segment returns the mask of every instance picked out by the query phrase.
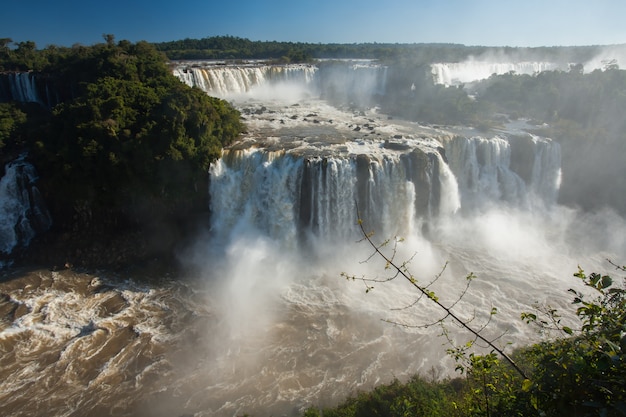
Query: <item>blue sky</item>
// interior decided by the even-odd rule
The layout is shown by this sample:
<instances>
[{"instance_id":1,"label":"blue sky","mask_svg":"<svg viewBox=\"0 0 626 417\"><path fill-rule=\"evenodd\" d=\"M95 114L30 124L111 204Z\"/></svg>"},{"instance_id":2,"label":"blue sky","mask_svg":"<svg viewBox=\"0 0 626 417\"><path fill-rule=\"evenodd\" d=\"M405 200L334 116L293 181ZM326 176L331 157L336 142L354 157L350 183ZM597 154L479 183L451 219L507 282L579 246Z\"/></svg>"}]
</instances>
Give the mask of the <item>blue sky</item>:
<instances>
[{"instance_id":1,"label":"blue sky","mask_svg":"<svg viewBox=\"0 0 626 417\"><path fill-rule=\"evenodd\" d=\"M77 43L88 45L102 41L102 33L112 33L118 39L155 42L220 35L228 35L263 41L268 40L321 43L349 43L372 42L410 43L437 42L493 46L541 46L609 44L626 43L626 1L622 0L397 0L362 0L358 1L326 0L222 0L218 1L184 0L107 0L103 1L83 0L12 0L4 3L0 17L0 38L9 37L16 42L32 40L41 48L51 44L67 46Z\"/></svg>"}]
</instances>

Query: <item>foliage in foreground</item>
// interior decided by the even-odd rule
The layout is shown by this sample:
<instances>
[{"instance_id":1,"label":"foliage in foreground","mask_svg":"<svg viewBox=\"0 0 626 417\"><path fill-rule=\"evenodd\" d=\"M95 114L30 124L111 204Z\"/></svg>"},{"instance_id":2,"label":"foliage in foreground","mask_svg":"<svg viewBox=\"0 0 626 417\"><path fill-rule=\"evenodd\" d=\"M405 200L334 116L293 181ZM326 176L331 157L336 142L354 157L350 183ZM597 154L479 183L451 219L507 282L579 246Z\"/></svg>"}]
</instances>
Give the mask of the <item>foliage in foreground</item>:
<instances>
[{"instance_id":1,"label":"foliage in foreground","mask_svg":"<svg viewBox=\"0 0 626 417\"><path fill-rule=\"evenodd\" d=\"M567 327L557 326L571 337L546 342L532 346L523 353L533 365L532 385L528 388L536 399L536 407L547 415L581 415L626 416L626 323L626 290L624 286L624 278L616 285L610 276L593 273L587 276L582 269L575 274L596 296L592 297L580 291L570 290L574 296L573 304L582 327L575 331ZM555 310L548 310L549 323L557 323ZM626 267L617 267L622 272L626 271ZM536 321L534 317L529 317L529 321Z\"/></svg>"},{"instance_id":2,"label":"foliage in foreground","mask_svg":"<svg viewBox=\"0 0 626 417\"><path fill-rule=\"evenodd\" d=\"M416 375L411 380L404 384L396 380L389 384L380 386L369 392L363 392L336 407L319 410L312 407L304 412L304 417L317 417L321 415L325 417L367 417L386 416L393 417L416 416L429 416L434 417L457 416L461 415L458 409L457 402L462 399L462 381L458 379L441 382L430 382Z\"/></svg>"},{"instance_id":3,"label":"foliage in foreground","mask_svg":"<svg viewBox=\"0 0 626 417\"><path fill-rule=\"evenodd\" d=\"M395 381L367 393L361 393L335 408L322 409L310 408L304 413L304 417L355 417L384 416L394 417L415 416L596 416L614 417L626 416L626 290L624 277L616 283L610 276L593 273L587 276L582 268L574 275L581 280L586 291L570 290L573 295L572 303L581 328L575 329L562 325L558 310L544 307L539 313L523 313L522 320L540 327L542 331L556 331L563 336L530 346L514 353L517 363L522 363L528 378L522 378L519 373L495 354L478 355L471 353L458 358L463 361L463 378L433 382L417 375L405 384ZM626 272L626 266L617 266L618 273Z\"/></svg>"}]
</instances>

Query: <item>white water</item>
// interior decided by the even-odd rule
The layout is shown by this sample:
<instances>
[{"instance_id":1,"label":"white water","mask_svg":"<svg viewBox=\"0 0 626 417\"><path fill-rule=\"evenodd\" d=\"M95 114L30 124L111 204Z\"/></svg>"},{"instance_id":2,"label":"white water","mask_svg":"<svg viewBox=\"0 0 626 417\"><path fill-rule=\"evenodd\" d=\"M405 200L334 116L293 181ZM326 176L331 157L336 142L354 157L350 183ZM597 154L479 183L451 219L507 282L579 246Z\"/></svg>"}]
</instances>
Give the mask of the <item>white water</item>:
<instances>
[{"instance_id":1,"label":"white water","mask_svg":"<svg viewBox=\"0 0 626 417\"><path fill-rule=\"evenodd\" d=\"M495 74L500 75L512 72L519 75L534 75L544 71L550 71L560 69L567 70L558 64L550 62L502 62L484 61L471 59L466 61L457 63L436 63L431 65L434 82L448 86L464 84L486 79Z\"/></svg>"},{"instance_id":2,"label":"white water","mask_svg":"<svg viewBox=\"0 0 626 417\"><path fill-rule=\"evenodd\" d=\"M20 72L16 73L8 73L11 96L13 100L21 102L30 102L43 103L39 96L36 84L36 77L33 73L27 72Z\"/></svg>"},{"instance_id":3,"label":"white water","mask_svg":"<svg viewBox=\"0 0 626 417\"><path fill-rule=\"evenodd\" d=\"M34 185L37 177L34 167L21 158L6 165L4 175L0 179L0 252L9 253L17 246L24 246L40 231L47 229L51 225L51 220L37 189Z\"/></svg>"},{"instance_id":4,"label":"white water","mask_svg":"<svg viewBox=\"0 0 626 417\"><path fill-rule=\"evenodd\" d=\"M288 65L284 66L264 65L249 65L247 66L211 66L207 67L195 66L175 68L173 72L182 81L191 86L196 86L208 92L217 97L223 98L241 95L263 86L280 84L301 85L307 86L311 84L317 68L309 65Z\"/></svg>"},{"instance_id":5,"label":"white water","mask_svg":"<svg viewBox=\"0 0 626 417\"><path fill-rule=\"evenodd\" d=\"M486 79L495 74L500 75L512 72L519 75L536 75L545 71L568 71L571 65L582 64L584 71L589 73L595 70L605 70L609 64L622 68L626 62L626 53L622 45L604 46L597 55L586 62L565 62L562 57L555 56L555 61L546 61L522 59L515 59L505 53L497 52L488 53L478 56L471 56L463 62L443 62L431 64L431 72L435 83L450 86L455 86L467 84Z\"/></svg>"},{"instance_id":6,"label":"white water","mask_svg":"<svg viewBox=\"0 0 626 417\"><path fill-rule=\"evenodd\" d=\"M410 309L417 296L402 282L375 283L368 294L362 282L343 279L340 272L384 280L388 272L359 239L355 201L367 228L379 242L397 235L405 239L396 252L397 262L412 261L407 265L420 283L429 283L448 261L444 274L431 288L448 304L455 302L465 285L469 271L478 276L455 310L464 317L481 324L494 306L499 312L486 331L492 336L506 332L501 344L509 350L540 338L518 318L521 312L531 310L536 303L560 309L566 322L572 318L567 289L578 285L571 276L580 265L587 270L609 271L605 257L621 262L626 253L625 222L611 213L583 214L555 204L561 175L559 146L546 138L499 133L491 136L466 135L390 120L376 111L346 112L312 96L302 83L296 87L265 82L262 95L256 87L232 99L245 116L249 134L211 167L211 231L180 259L195 267L190 275L149 287L66 272L59 274L48 271L1 283L0 312L10 311L0 323L0 344L8 376L0 385L0 411L17 415L77 415L88 413L146 416L298 415L305 407L332 405L361 390L418 373L454 374L439 327L400 327L380 320L419 325L434 323L442 314L423 300ZM449 324L450 335L461 344L469 338ZM46 398L40 404L27 398Z\"/></svg>"},{"instance_id":7,"label":"white water","mask_svg":"<svg viewBox=\"0 0 626 417\"><path fill-rule=\"evenodd\" d=\"M192 64L182 64L173 70L174 75L188 85L198 87L214 96L231 100L244 100L252 96L265 100L279 97L283 100L290 99L294 101L312 97L322 97L335 102L351 103L369 103L374 96L384 94L386 89L387 75L387 67L365 60L348 61L325 61L318 65L291 64L285 65L249 64L245 65L216 65L203 62Z\"/></svg>"},{"instance_id":8,"label":"white water","mask_svg":"<svg viewBox=\"0 0 626 417\"><path fill-rule=\"evenodd\" d=\"M559 144L547 139L528 134L523 138L515 138L511 140L525 141L530 152L520 157L524 170L529 173L526 182L511 166L512 149L508 138L499 136L488 138L477 136L468 138L456 137L445 143L446 152L451 168L458 178L460 192L463 197L463 207L473 213L479 208L497 203L506 203L510 206L529 211L543 211L554 207L557 200L561 179L561 157Z\"/></svg>"}]
</instances>

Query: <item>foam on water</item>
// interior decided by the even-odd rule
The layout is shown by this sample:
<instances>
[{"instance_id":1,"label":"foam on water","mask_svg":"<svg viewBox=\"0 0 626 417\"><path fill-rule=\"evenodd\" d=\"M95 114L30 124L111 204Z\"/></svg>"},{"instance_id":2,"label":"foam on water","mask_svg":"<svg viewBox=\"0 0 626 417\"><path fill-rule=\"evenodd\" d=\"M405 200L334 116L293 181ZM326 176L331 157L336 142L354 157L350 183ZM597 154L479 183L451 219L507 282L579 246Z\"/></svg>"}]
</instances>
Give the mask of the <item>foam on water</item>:
<instances>
[{"instance_id":1,"label":"foam on water","mask_svg":"<svg viewBox=\"0 0 626 417\"><path fill-rule=\"evenodd\" d=\"M373 109L366 111L339 110L318 99L293 103L291 99L257 102L253 96L236 101L248 123L249 133L211 167L211 232L180 258L190 265L188 274L149 285L136 283L131 276L88 275L67 271L21 271L0 283L0 409L8 414L173 416L187 414L199 416L270 415L298 415L305 407L334 405L354 393L397 378L406 379L415 373L447 375L454 371L438 326L423 327L442 317L435 307L421 300L404 281L370 282L370 292L359 277L385 280L389 273L359 236L356 208L377 242L392 239L386 247L399 263L406 262L418 282L429 284L444 303L454 303L463 291L470 271L477 276L455 309L463 317L486 321L493 306L499 311L487 331L491 336L507 332L501 343L513 343L507 349L538 340L539 335L519 320L520 313L544 302L563 311L563 321L572 320L567 289L578 285L571 276L579 264L587 270L607 271L606 257L621 261L626 253L624 220L608 212L584 215L556 204L560 175L559 147L548 139L503 132L490 136L468 135L390 120ZM450 325L450 337L462 343L468 337ZM405 238L396 248L393 236ZM357 279L345 280L342 271Z\"/></svg>"}]
</instances>

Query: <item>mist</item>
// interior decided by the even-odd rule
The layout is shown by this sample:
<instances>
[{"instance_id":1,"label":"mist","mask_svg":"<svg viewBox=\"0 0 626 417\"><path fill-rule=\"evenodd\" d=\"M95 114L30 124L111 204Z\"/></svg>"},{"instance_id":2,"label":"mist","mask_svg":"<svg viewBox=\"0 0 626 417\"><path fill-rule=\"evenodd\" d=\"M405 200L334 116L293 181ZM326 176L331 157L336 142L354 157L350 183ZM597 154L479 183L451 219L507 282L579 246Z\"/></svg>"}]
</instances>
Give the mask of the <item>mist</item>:
<instances>
[{"instance_id":1,"label":"mist","mask_svg":"<svg viewBox=\"0 0 626 417\"><path fill-rule=\"evenodd\" d=\"M85 272L72 267L18 271L2 282L0 340L3 367L0 380L0 403L18 415L85 413L167 416L301 415L306 408L332 406L357 393L397 379L404 382L416 374L432 379L457 376L444 333L457 345L472 338L444 319L447 314L415 293L364 240L359 223L385 254L454 309L456 315L475 324L509 352L550 337L525 324L519 315L540 308L558 309L563 325L579 328L568 289L586 290L574 272L613 274L626 257L625 121L624 79L621 48L583 48L516 50L498 49L455 62L438 62L448 81L438 83L423 55L393 61L353 60L322 61L305 65L183 63L173 71L181 81L233 103L248 130L210 166L207 196L210 214L178 253L181 268L173 277L144 264L117 271ZM19 199L41 202L31 166L20 162L8 165L0 184L1 253L26 245L32 233L49 226L49 217ZM152 245L165 247L180 233L154 223Z\"/></svg>"},{"instance_id":2,"label":"mist","mask_svg":"<svg viewBox=\"0 0 626 417\"><path fill-rule=\"evenodd\" d=\"M319 96L302 94L302 86L280 84L277 89L261 87L233 101L246 108L250 129L247 145L227 153L211 170L212 229L183 259L194 268L196 281L206 290L206 302L211 312L201 344L194 345L191 378L180 376L186 390L205 393L202 401L195 395L197 408L212 414L230 415L261 409L269 413L296 414L310 405L331 406L352 394L398 378L404 380L416 373L423 375L454 376L454 363L445 353L445 341L436 322L443 313L424 301L415 304L418 296L403 281L364 284L359 278L385 279L389 272L359 235L355 201L360 201L356 154L368 154L368 202L358 210L376 242L402 237L402 243L386 247L400 265L407 260L410 271L422 283L428 283L444 303L454 304L461 317L486 322L493 307L499 311L486 330L491 337L503 334L502 343L508 350L527 345L543 337L519 320L520 314L544 305L559 309L565 323L575 325L568 288L583 289L573 275L577 270L611 272L607 258L619 262L626 254L626 221L610 208L592 213L556 203L560 178L560 156L551 140L539 138L528 139L544 157L524 161L531 166L520 171L515 149L502 134L459 139L485 147L481 153L458 164L447 132L388 119L387 115L353 110L349 94L343 94L345 107L321 106ZM415 145L440 161L429 175L438 179L440 189L426 197L416 182L408 182L404 166L392 147L373 146L382 134L397 140L397 148L409 152ZM469 338L454 326L447 326L451 338L462 344ZM270 97L257 92L272 92L287 100L263 101ZM477 276L462 296L470 272ZM445 148L446 164L438 152L435 143ZM333 120L327 124L312 122L311 108L317 120ZM310 201L317 205L309 211L301 208ZM476 165L469 171L462 165L468 161ZM429 210L419 199L429 199ZM347 281L342 272L357 279ZM372 131L355 127L374 126Z\"/></svg>"}]
</instances>

